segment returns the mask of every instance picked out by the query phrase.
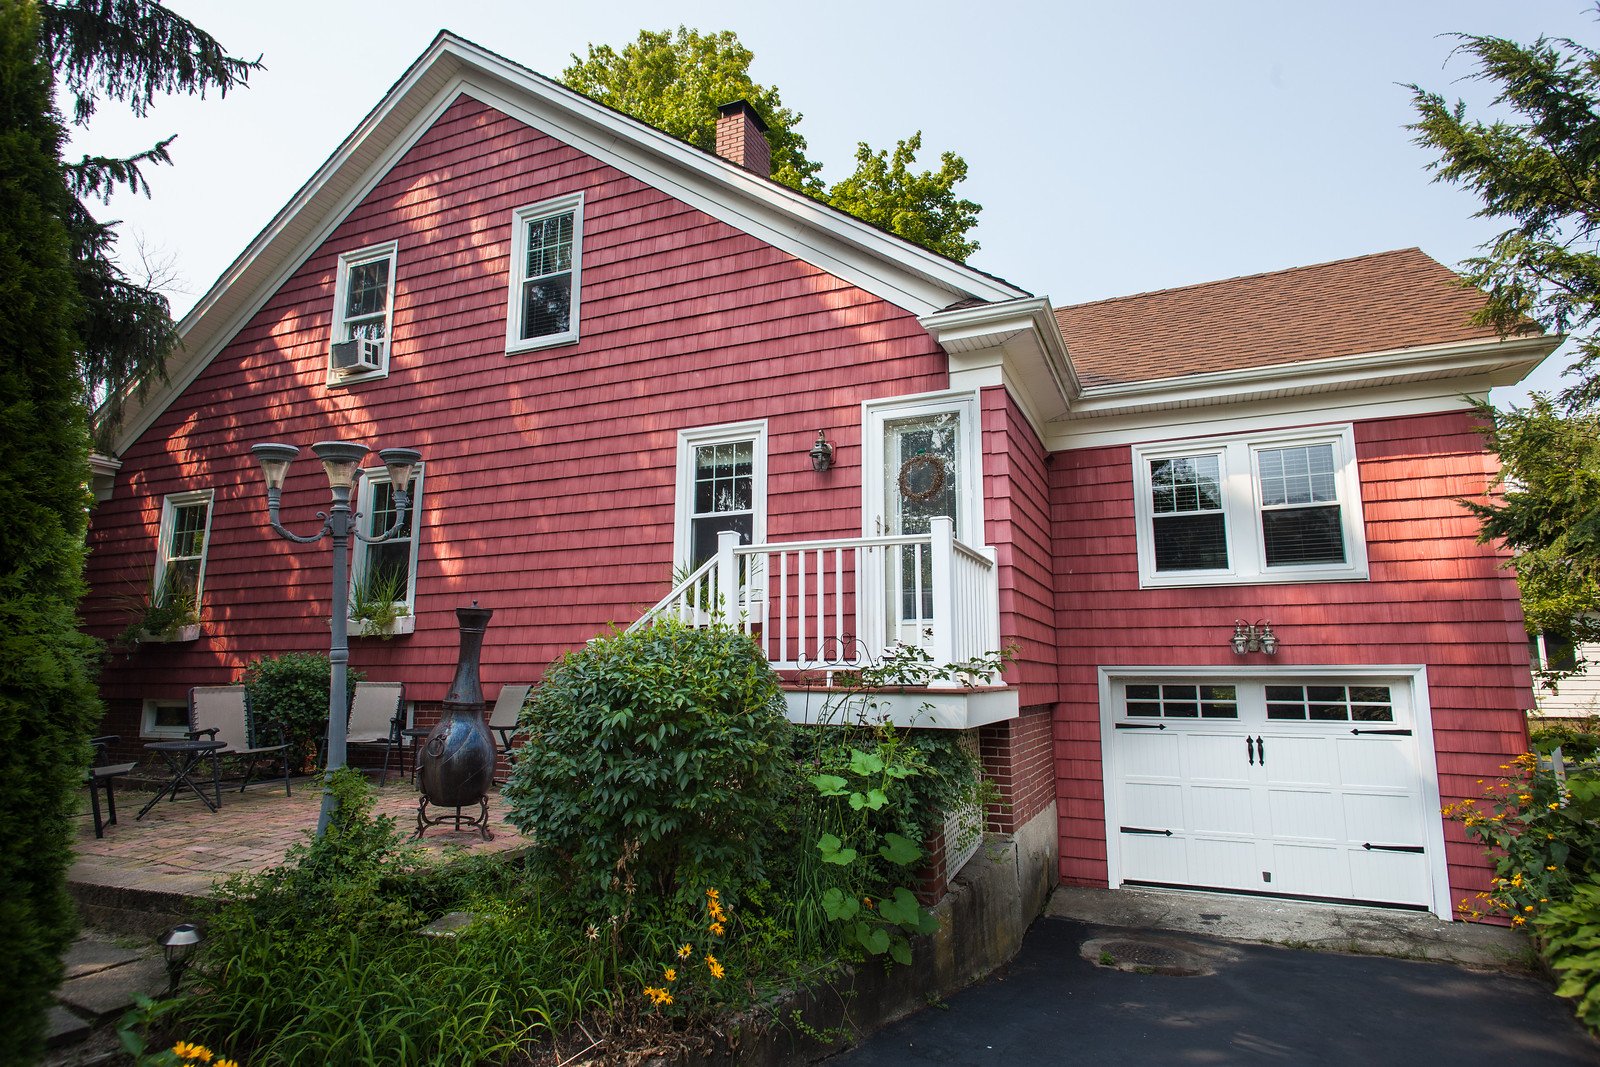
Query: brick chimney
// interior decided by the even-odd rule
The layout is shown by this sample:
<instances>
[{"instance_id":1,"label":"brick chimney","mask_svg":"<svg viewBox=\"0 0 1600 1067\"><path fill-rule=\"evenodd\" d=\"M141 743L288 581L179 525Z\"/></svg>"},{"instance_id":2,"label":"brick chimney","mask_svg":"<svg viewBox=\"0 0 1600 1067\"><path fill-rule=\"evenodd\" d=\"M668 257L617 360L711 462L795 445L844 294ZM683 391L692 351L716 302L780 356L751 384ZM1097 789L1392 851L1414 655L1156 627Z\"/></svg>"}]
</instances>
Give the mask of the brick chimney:
<instances>
[{"instance_id":1,"label":"brick chimney","mask_svg":"<svg viewBox=\"0 0 1600 1067\"><path fill-rule=\"evenodd\" d=\"M771 177L771 154L769 144L765 136L766 124L748 101L741 99L720 106L716 130L715 152L721 157L763 178Z\"/></svg>"}]
</instances>

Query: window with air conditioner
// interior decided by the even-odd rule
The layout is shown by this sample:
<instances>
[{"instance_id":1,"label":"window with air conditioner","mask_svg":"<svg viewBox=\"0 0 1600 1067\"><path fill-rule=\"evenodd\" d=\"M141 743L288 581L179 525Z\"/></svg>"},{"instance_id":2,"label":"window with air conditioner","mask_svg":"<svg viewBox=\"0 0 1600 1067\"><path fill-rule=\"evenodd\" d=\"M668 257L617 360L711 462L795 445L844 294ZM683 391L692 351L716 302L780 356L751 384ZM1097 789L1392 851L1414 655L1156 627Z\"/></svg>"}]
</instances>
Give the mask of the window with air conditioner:
<instances>
[{"instance_id":1,"label":"window with air conditioner","mask_svg":"<svg viewBox=\"0 0 1600 1067\"><path fill-rule=\"evenodd\" d=\"M395 241L343 254L339 260L330 351L330 384L340 384L387 375L390 346L397 247Z\"/></svg>"}]
</instances>

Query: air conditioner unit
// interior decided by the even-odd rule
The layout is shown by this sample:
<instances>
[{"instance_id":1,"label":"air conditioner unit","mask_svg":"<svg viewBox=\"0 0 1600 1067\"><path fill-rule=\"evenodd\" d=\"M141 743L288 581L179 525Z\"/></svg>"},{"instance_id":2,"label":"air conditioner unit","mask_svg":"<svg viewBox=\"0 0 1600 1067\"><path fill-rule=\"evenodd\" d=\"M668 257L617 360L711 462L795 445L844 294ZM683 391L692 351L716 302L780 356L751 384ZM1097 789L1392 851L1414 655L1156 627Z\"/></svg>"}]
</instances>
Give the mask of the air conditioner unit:
<instances>
[{"instance_id":1,"label":"air conditioner unit","mask_svg":"<svg viewBox=\"0 0 1600 1067\"><path fill-rule=\"evenodd\" d=\"M365 338L354 338L345 341L333 343L331 347L333 369L338 374L344 376L379 370L385 341Z\"/></svg>"}]
</instances>

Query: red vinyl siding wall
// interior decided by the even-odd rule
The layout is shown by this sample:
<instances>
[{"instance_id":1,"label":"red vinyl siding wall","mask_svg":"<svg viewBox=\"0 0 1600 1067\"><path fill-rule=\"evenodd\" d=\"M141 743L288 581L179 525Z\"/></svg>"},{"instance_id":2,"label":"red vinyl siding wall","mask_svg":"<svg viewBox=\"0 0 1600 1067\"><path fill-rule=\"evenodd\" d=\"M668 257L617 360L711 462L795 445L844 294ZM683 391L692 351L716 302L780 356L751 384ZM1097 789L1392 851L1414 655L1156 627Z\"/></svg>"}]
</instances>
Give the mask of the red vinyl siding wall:
<instances>
[{"instance_id":1,"label":"red vinyl siding wall","mask_svg":"<svg viewBox=\"0 0 1600 1067\"><path fill-rule=\"evenodd\" d=\"M1056 557L1056 608L1060 635L1061 693L1055 712L1056 780L1060 810L1062 879L1068 883L1106 885L1107 876L1096 668L1102 665L1227 665L1241 662L1227 646L1235 618L1269 618L1283 642L1275 658L1248 657L1278 665L1426 663L1443 802L1482 794L1477 779L1493 779L1508 756L1526 750L1525 710L1532 699L1518 591L1501 553L1475 542L1476 522L1455 500L1481 494L1494 468L1466 412L1365 421L1354 426L1370 565L1369 582L1139 589L1129 447L1093 448L1054 454L1050 482ZM1453 900L1486 888L1489 871L1480 846L1466 842L1456 823L1445 824Z\"/></svg>"},{"instance_id":2,"label":"red vinyl siding wall","mask_svg":"<svg viewBox=\"0 0 1600 1067\"><path fill-rule=\"evenodd\" d=\"M677 430L736 421L769 419L768 532L772 540L858 535L860 528L860 402L946 387L945 357L912 316L464 96L405 155L126 454L113 499L99 506L92 523L88 625L106 637L128 622L116 594L149 584L163 494L210 487L216 491L202 613L207 635L191 645L148 646L109 661L103 692L127 716L143 697L181 697L192 685L228 682L257 655L326 648L331 550L289 545L266 530L261 482L248 446L267 439L305 446L327 438L420 448L427 459L414 636L352 641L352 665L371 677L406 681L409 699L437 701L452 675L457 639L453 609L475 599L496 611L485 644L482 673L490 699L503 683L533 681L547 662L615 622L629 623L667 591L671 574ZM504 339L512 211L580 190L585 193L580 343L506 356ZM388 240L399 241L389 377L344 388L325 387L337 255ZM290 473L282 504L285 524L306 532L329 500L321 468L307 450ZM813 473L807 453L820 428L836 446L834 470Z\"/></svg>"}]
</instances>

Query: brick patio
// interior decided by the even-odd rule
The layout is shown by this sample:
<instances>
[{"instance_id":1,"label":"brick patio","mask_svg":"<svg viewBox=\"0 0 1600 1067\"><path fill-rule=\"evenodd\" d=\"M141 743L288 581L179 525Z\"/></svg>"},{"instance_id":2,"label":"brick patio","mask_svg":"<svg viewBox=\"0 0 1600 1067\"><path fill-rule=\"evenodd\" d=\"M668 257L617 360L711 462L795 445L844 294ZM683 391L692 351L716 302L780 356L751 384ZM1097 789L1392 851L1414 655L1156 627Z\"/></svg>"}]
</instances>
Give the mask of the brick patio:
<instances>
[{"instance_id":1,"label":"brick patio","mask_svg":"<svg viewBox=\"0 0 1600 1067\"><path fill-rule=\"evenodd\" d=\"M151 793L118 789L118 823L106 828L104 839L95 839L85 791L68 882L88 922L142 932L176 914L190 912L218 880L237 873L263 870L281 862L288 848L315 828L321 793L309 778L294 780L293 795L286 798L281 785L254 785L244 794L224 790L221 810L213 813L193 798L159 802L142 821L134 818ZM526 839L504 820L505 806L497 790L489 795L492 841L485 842L474 832L431 827L420 842L431 856L442 857L460 850L472 853L499 853L523 847ZM392 815L401 830L415 828L418 793L403 779L376 789L376 813Z\"/></svg>"}]
</instances>

